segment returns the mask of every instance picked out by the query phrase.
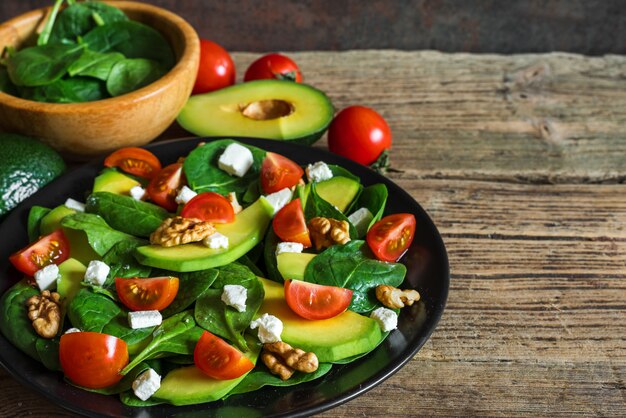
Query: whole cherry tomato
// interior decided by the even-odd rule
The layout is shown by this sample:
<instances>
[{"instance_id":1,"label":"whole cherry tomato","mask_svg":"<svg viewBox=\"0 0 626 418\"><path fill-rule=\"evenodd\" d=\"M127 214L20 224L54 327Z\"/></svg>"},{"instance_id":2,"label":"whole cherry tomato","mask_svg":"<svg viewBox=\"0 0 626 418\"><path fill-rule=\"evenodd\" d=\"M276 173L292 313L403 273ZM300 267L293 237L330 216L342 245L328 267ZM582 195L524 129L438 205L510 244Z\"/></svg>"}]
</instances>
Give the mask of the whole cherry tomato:
<instances>
[{"instance_id":1,"label":"whole cherry tomato","mask_svg":"<svg viewBox=\"0 0 626 418\"><path fill-rule=\"evenodd\" d=\"M196 81L191 94L205 93L226 87L235 84L235 65L229 53L222 47L216 43L204 39L200 39L200 62Z\"/></svg>"},{"instance_id":2,"label":"whole cherry tomato","mask_svg":"<svg viewBox=\"0 0 626 418\"><path fill-rule=\"evenodd\" d=\"M383 151L391 147L392 138L391 131L387 123L378 113L371 109L363 106L350 106L339 112L331 122L328 133L328 145L330 151L365 165L373 164Z\"/></svg>"},{"instance_id":3,"label":"whole cherry tomato","mask_svg":"<svg viewBox=\"0 0 626 418\"><path fill-rule=\"evenodd\" d=\"M289 58L283 55L274 53L263 56L252 63L248 68L244 76L244 82L263 79L275 79L299 82L303 82L303 77L296 63Z\"/></svg>"}]
</instances>

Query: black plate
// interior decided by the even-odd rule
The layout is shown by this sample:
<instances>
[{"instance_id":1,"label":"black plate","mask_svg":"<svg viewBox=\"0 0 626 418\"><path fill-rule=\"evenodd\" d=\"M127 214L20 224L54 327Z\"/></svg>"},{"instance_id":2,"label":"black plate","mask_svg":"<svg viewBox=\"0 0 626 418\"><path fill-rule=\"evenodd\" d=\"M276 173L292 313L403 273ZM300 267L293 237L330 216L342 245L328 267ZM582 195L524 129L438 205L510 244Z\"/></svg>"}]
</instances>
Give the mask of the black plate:
<instances>
[{"instance_id":1,"label":"black plate","mask_svg":"<svg viewBox=\"0 0 626 418\"><path fill-rule=\"evenodd\" d=\"M181 407L164 405L146 408L134 408L123 405L116 396L106 396L83 391L64 382L62 374L48 371L40 364L21 352L0 335L0 364L16 379L55 403L74 412L90 416L163 417L167 416L186 417L308 416L337 406L365 392L388 378L413 357L432 333L444 309L449 286L449 268L446 250L438 231L426 213L408 193L386 178L361 165L322 150L278 141L238 138L242 141L286 156L302 164L322 161L343 166L360 177L364 186L383 182L390 191L386 213L409 212L417 217L417 228L414 242L402 259L408 271L404 286L417 289L423 298L420 302L401 311L398 328L377 349L361 359L343 366L336 366L322 379L288 388L271 388L232 397L224 401ZM9 255L27 244L26 222L29 209L34 205L53 207L62 204L69 196L84 202L85 193L91 190L93 179L102 168L103 160L98 160L67 173L21 204L7 218L0 228L0 294L21 278L8 262ZM178 157L186 155L203 139L194 138L154 144L147 147L165 164L175 162Z\"/></svg>"}]
</instances>

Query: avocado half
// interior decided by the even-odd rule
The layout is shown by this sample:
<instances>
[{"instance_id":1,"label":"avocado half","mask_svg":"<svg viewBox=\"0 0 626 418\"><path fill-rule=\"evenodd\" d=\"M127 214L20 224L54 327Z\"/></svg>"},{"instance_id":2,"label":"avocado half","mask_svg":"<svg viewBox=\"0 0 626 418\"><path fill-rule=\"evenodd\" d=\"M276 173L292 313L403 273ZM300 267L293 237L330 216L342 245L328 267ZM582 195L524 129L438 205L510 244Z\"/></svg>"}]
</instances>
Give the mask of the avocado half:
<instances>
[{"instance_id":1,"label":"avocado half","mask_svg":"<svg viewBox=\"0 0 626 418\"><path fill-rule=\"evenodd\" d=\"M198 136L236 136L295 141L304 144L312 144L323 135L333 118L334 110L329 98L322 92L308 85L285 80L257 80L236 85L205 94L191 96L177 118L178 123L185 129Z\"/></svg>"}]
</instances>

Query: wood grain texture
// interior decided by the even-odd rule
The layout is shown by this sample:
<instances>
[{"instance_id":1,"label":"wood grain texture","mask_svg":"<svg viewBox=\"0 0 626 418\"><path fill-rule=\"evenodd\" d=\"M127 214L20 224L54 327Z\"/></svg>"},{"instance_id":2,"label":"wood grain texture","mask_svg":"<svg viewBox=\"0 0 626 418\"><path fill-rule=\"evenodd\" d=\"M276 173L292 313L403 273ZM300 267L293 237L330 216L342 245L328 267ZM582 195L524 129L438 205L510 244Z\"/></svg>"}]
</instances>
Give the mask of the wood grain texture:
<instances>
[{"instance_id":1,"label":"wood grain texture","mask_svg":"<svg viewBox=\"0 0 626 418\"><path fill-rule=\"evenodd\" d=\"M355 51L338 53L306 52L292 54L303 70L307 81L328 93L338 110L350 104L368 105L383 113L395 133L390 178L408 191L430 214L443 236L450 258L452 277L448 305L436 332L415 358L386 382L349 403L319 415L324 417L503 416L626 416L626 184L626 57L612 56L594 58L565 54L500 56L387 51ZM71 416L0 372L0 416L43 416L62 417ZM258 55L237 52L234 57L240 73ZM184 133L175 126L167 134L170 138ZM325 139L314 146L325 147Z\"/></svg>"}]
</instances>

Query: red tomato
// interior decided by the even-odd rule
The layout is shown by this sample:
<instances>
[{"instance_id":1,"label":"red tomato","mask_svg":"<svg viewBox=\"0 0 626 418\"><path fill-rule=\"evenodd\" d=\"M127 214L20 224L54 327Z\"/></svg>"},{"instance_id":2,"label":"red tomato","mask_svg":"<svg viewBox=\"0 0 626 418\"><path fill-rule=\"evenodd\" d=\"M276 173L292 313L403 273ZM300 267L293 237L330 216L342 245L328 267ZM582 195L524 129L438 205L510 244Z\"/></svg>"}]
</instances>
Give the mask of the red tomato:
<instances>
[{"instance_id":1,"label":"red tomato","mask_svg":"<svg viewBox=\"0 0 626 418\"><path fill-rule=\"evenodd\" d=\"M391 147L392 137L390 128L384 119L376 112L369 108L361 106L350 106L339 112L331 122L328 133L328 145L330 151L365 165L372 164L384 150Z\"/></svg>"},{"instance_id":2,"label":"red tomato","mask_svg":"<svg viewBox=\"0 0 626 418\"><path fill-rule=\"evenodd\" d=\"M126 342L114 336L93 332L74 332L76 333L63 334L60 339L59 356L61 366L66 377L77 385L93 389L98 389L110 386L121 380L123 376L119 372L129 363L129 356Z\"/></svg>"},{"instance_id":3,"label":"red tomato","mask_svg":"<svg viewBox=\"0 0 626 418\"><path fill-rule=\"evenodd\" d=\"M260 177L262 189L266 195L272 193L297 185L304 173L304 171L298 164L283 156L272 152L267 152L262 164Z\"/></svg>"},{"instance_id":4,"label":"red tomato","mask_svg":"<svg viewBox=\"0 0 626 418\"><path fill-rule=\"evenodd\" d=\"M141 148L133 147L129 147L125 148L122 148L112 153L105 159L104 164L107 167L118 167L123 171L143 178L152 179L161 168L161 164L157 157L149 151Z\"/></svg>"},{"instance_id":5,"label":"red tomato","mask_svg":"<svg viewBox=\"0 0 626 418\"><path fill-rule=\"evenodd\" d=\"M196 94L209 92L235 84L235 65L229 53L222 47L216 43L204 39L200 39L200 61L196 80L191 94Z\"/></svg>"},{"instance_id":6,"label":"red tomato","mask_svg":"<svg viewBox=\"0 0 626 418\"><path fill-rule=\"evenodd\" d=\"M149 310L162 310L171 304L177 294L179 287L179 279L176 277L158 277L154 278L115 278L115 285L119 299L125 306L134 311Z\"/></svg>"},{"instance_id":7,"label":"red tomato","mask_svg":"<svg viewBox=\"0 0 626 418\"><path fill-rule=\"evenodd\" d=\"M252 63L248 68L244 76L244 82L263 79L275 79L299 82L303 82L303 77L298 67L294 61L287 57L276 53L272 53L263 56Z\"/></svg>"},{"instance_id":8,"label":"red tomato","mask_svg":"<svg viewBox=\"0 0 626 418\"><path fill-rule=\"evenodd\" d=\"M369 246L377 258L383 261L395 262L401 257L413 241L416 225L416 220L414 215L406 213L400 213L387 216L374 224L367 233L366 240Z\"/></svg>"},{"instance_id":9,"label":"red tomato","mask_svg":"<svg viewBox=\"0 0 626 418\"><path fill-rule=\"evenodd\" d=\"M230 345L220 338L205 330L194 349L194 364L203 372L214 379L223 380L234 379L240 377L254 368L254 364L237 349Z\"/></svg>"},{"instance_id":10,"label":"red tomato","mask_svg":"<svg viewBox=\"0 0 626 418\"><path fill-rule=\"evenodd\" d=\"M150 182L147 188L147 191L151 200L155 203L172 212L178 208L178 205L175 200L179 188L187 182L182 171L182 163L173 163L160 170L154 178Z\"/></svg>"},{"instance_id":11,"label":"red tomato","mask_svg":"<svg viewBox=\"0 0 626 418\"><path fill-rule=\"evenodd\" d=\"M299 197L286 205L275 214L273 221L273 228L275 233L282 241L291 242L295 242L303 244L306 248L311 247L311 242L309 232L306 223L300 199Z\"/></svg>"},{"instance_id":12,"label":"red tomato","mask_svg":"<svg viewBox=\"0 0 626 418\"><path fill-rule=\"evenodd\" d=\"M287 304L296 314L306 319L313 320L319 320L331 318L340 314L346 310L350 304L353 293L353 290L332 286L321 285L297 280L286 280L284 284L284 291Z\"/></svg>"},{"instance_id":13,"label":"red tomato","mask_svg":"<svg viewBox=\"0 0 626 418\"><path fill-rule=\"evenodd\" d=\"M37 271L46 266L52 264L59 264L64 261L69 257L70 250L69 243L62 230L58 229L50 234L40 238L37 242L31 244L13 254L9 258L10 262L20 271L25 274L32 277Z\"/></svg>"},{"instance_id":14,"label":"red tomato","mask_svg":"<svg viewBox=\"0 0 626 418\"><path fill-rule=\"evenodd\" d=\"M206 192L199 194L190 200L183 208L179 215L185 218L197 218L207 222L220 223L229 223L235 221L235 213L233 207L227 198L217 193L211 192Z\"/></svg>"}]
</instances>

